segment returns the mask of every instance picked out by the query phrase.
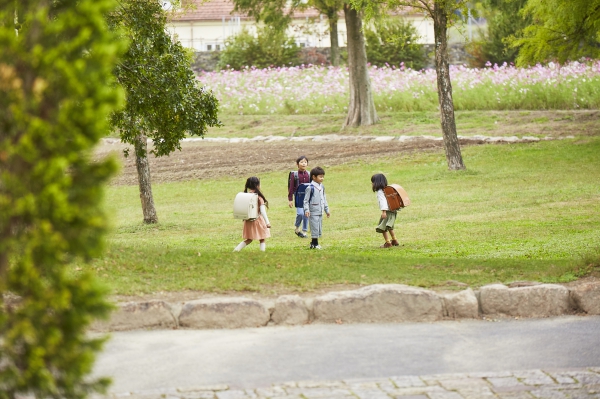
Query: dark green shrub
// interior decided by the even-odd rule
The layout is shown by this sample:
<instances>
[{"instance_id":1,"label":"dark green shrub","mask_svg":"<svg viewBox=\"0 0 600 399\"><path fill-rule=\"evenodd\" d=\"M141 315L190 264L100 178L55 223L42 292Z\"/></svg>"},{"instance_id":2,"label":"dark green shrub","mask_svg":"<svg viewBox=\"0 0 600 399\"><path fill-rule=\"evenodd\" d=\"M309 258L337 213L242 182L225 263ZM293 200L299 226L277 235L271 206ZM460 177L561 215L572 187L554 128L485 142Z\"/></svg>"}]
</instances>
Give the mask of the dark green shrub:
<instances>
[{"instance_id":1,"label":"dark green shrub","mask_svg":"<svg viewBox=\"0 0 600 399\"><path fill-rule=\"evenodd\" d=\"M301 63L299 55L300 49L295 42L293 38L287 36L284 32L268 26L259 29L256 37L244 29L237 35L226 43L225 49L221 51L220 59L217 68L224 69L232 68L238 70L248 66L253 66L258 68L286 66L295 66Z\"/></svg>"},{"instance_id":2,"label":"dark green shrub","mask_svg":"<svg viewBox=\"0 0 600 399\"><path fill-rule=\"evenodd\" d=\"M372 26L365 29L366 48L368 63L381 67L387 64L398 66L403 62L405 66L414 69L421 69L425 67L426 63L426 55L424 49L416 42L419 38L417 31L413 24L402 19L391 19L383 21L377 22Z\"/></svg>"},{"instance_id":3,"label":"dark green shrub","mask_svg":"<svg viewBox=\"0 0 600 399\"><path fill-rule=\"evenodd\" d=\"M91 153L98 140L109 132L108 115L122 102L122 92L117 89L112 73L125 45L116 35L107 29L105 16L117 5L115 0L32 0L24 1L0 0L0 163L0 399L13 399L20 394L32 394L39 398L83 398L89 393L106 388L108 379L90 379L95 354L104 340L87 336L86 329L95 318L106 316L111 307L89 270L86 261L101 254L103 236L107 228L102 205L103 185L116 170L113 160L93 162ZM83 267L74 272L73 262Z\"/></svg>"}]
</instances>

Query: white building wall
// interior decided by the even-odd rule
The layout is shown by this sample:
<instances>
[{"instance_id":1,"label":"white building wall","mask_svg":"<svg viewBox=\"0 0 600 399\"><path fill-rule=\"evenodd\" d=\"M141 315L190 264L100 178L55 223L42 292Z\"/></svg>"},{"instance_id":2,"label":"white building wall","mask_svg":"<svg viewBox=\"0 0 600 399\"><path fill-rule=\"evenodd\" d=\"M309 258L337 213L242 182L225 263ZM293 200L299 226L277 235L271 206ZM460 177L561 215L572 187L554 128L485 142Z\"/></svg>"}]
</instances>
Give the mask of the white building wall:
<instances>
[{"instance_id":1,"label":"white building wall","mask_svg":"<svg viewBox=\"0 0 600 399\"><path fill-rule=\"evenodd\" d=\"M208 51L222 49L227 39L241 31L244 27L254 34L257 25L251 20L243 20L238 17L227 16L220 21L183 22L173 21L168 24L167 28L173 37L177 37L184 47L192 48L198 51ZM330 47L330 39L328 22L325 16L315 20L294 20L287 33L296 38L296 43L302 47ZM414 24L420 37L419 44L434 44L433 20L418 16L409 16L405 18ZM346 28L344 19L340 18L338 22L338 42L341 47L346 47Z\"/></svg>"}]
</instances>

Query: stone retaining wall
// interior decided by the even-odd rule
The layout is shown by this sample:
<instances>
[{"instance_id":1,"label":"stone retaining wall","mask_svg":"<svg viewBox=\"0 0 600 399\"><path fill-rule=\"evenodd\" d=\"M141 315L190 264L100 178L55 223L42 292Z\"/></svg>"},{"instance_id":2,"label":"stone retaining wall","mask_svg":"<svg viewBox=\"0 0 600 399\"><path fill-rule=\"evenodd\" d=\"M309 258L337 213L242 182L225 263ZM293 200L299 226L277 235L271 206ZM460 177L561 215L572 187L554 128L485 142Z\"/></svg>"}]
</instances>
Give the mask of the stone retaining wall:
<instances>
[{"instance_id":1,"label":"stone retaining wall","mask_svg":"<svg viewBox=\"0 0 600 399\"><path fill-rule=\"evenodd\" d=\"M375 323L435 321L469 318L518 317L547 317L578 313L600 315L600 282L592 282L569 288L562 285L531 283L508 286L500 284L486 285L476 292L469 288L457 293L442 294L429 290L397 284L382 284L366 286L356 290L333 292L311 298L302 298L296 295L279 296L274 302L241 297L201 299L175 304L159 300L121 303L108 321L96 322L91 329L97 331L115 331L137 329L223 329L257 327L276 325L300 325L314 323Z\"/></svg>"}]
</instances>

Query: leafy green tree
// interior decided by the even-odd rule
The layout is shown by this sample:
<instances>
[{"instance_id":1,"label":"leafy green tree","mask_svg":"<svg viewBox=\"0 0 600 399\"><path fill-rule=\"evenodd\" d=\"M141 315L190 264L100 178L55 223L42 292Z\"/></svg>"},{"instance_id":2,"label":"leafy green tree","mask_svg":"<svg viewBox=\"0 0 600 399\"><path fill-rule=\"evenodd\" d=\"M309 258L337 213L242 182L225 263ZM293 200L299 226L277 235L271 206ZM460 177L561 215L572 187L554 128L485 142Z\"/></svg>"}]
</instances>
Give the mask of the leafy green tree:
<instances>
[{"instance_id":1,"label":"leafy green tree","mask_svg":"<svg viewBox=\"0 0 600 399\"><path fill-rule=\"evenodd\" d=\"M416 29L413 24L403 19L386 19L388 20L377 21L371 26L365 29L365 36L367 43L366 51L368 60L372 65L383 66L387 63L391 65L398 65L403 62L405 66L414 69L419 70L425 67L426 63L426 57L422 46L417 43L419 36Z\"/></svg>"},{"instance_id":2,"label":"leafy green tree","mask_svg":"<svg viewBox=\"0 0 600 399\"><path fill-rule=\"evenodd\" d=\"M250 33L245 29L228 41L224 50L221 51L218 66L221 69L231 68L239 70L247 66L254 66L260 68L272 66L295 66L301 63L299 55L300 49L293 39L287 36L284 31L278 30L267 25L259 29L256 37Z\"/></svg>"},{"instance_id":3,"label":"leafy green tree","mask_svg":"<svg viewBox=\"0 0 600 399\"><path fill-rule=\"evenodd\" d=\"M258 21L262 21L267 25L278 31L285 31L291 22L294 11L301 5L301 0L295 0L291 1L285 0L233 0L234 6L234 11L244 13Z\"/></svg>"},{"instance_id":4,"label":"leafy green tree","mask_svg":"<svg viewBox=\"0 0 600 399\"><path fill-rule=\"evenodd\" d=\"M213 94L200 87L191 68L192 56L177 42L173 42L166 30L167 15L157 0L120 0L118 9L109 18L110 25L123 31L123 38L130 41L131 45L121 61L115 69L116 80L126 91L126 106L112 115L111 122L113 128L119 131L122 141L134 145L144 223L157 223L158 219L152 194L147 142L149 137L153 143L153 149L149 152L156 156L164 156L181 149L180 143L187 133L202 136L207 132L207 127L220 125L217 115L218 103Z\"/></svg>"},{"instance_id":5,"label":"leafy green tree","mask_svg":"<svg viewBox=\"0 0 600 399\"><path fill-rule=\"evenodd\" d=\"M525 17L531 18L532 23L525 28L521 36L512 41L513 45L519 48L518 65L529 65L537 62L558 61L562 63L568 60L574 60L584 57L598 58L600 54L600 0L529 0L523 10Z\"/></svg>"},{"instance_id":6,"label":"leafy green tree","mask_svg":"<svg viewBox=\"0 0 600 399\"><path fill-rule=\"evenodd\" d=\"M528 0L485 0L481 2L481 15L487 19L487 29L483 35L483 40L476 42L477 52L477 66L481 67L487 62L498 64L514 62L518 54L518 49L510 45L510 41L517 35L531 22L529 18L525 16L520 12Z\"/></svg>"},{"instance_id":7,"label":"leafy green tree","mask_svg":"<svg viewBox=\"0 0 600 399\"><path fill-rule=\"evenodd\" d=\"M327 0L322 2L316 2L309 3L314 6L321 4L325 7L332 7L332 10L339 5L343 8L347 34L347 46L350 96L347 116L343 124L342 129L349 126L354 127L362 125L372 125L379 121L374 103L368 71L361 12L354 10L346 0ZM295 0L291 2L284 0L234 0L235 10L239 12L244 12L253 17L257 22L261 21L277 30L284 30L290 23L294 10L302 8L302 2ZM337 18L337 10L334 17ZM337 32L334 37L337 39Z\"/></svg>"},{"instance_id":8,"label":"leafy green tree","mask_svg":"<svg viewBox=\"0 0 600 399\"><path fill-rule=\"evenodd\" d=\"M332 66L339 66L340 62L340 54L338 34L338 28L339 14L343 9L345 1L343 0L310 0L305 4L308 6L312 6L327 17L329 28L330 40L331 62Z\"/></svg>"},{"instance_id":9,"label":"leafy green tree","mask_svg":"<svg viewBox=\"0 0 600 399\"><path fill-rule=\"evenodd\" d=\"M89 392L102 391L108 384L108 379L90 379L95 352L99 350L103 340L86 336L86 328L94 318L107 316L111 306L104 297L105 293L88 271L70 272L69 268L75 261L80 265L100 254L106 226L102 205L103 185L116 169L115 161L91 162L91 151L100 138L109 132L108 115L122 103L122 92L116 88L113 71L118 58L125 48L114 32L108 30L104 17L117 3L113 0L0 0L0 162L0 399L14 398L19 394L31 394L41 398L84 398Z\"/></svg>"},{"instance_id":10,"label":"leafy green tree","mask_svg":"<svg viewBox=\"0 0 600 399\"><path fill-rule=\"evenodd\" d=\"M409 9L423 13L433 20L434 26L435 52L435 63L441 121L447 163L450 170L458 170L465 169L461 153L457 134L452 93L452 88L449 70L448 39L448 28L461 21L460 15L468 15L469 0L386 0L382 3L377 0L351 0L352 6L365 11L367 19L372 19L383 10L383 6L393 9Z\"/></svg>"}]
</instances>

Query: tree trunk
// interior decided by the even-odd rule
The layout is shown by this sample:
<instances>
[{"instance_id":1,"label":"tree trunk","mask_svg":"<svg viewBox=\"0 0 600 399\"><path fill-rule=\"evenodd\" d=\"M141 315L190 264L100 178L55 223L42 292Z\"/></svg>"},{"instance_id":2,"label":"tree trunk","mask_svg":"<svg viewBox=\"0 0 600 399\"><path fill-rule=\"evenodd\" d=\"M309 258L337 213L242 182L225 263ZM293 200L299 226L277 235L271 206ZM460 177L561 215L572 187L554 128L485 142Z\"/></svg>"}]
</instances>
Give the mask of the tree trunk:
<instances>
[{"instance_id":1,"label":"tree trunk","mask_svg":"<svg viewBox=\"0 0 600 399\"><path fill-rule=\"evenodd\" d=\"M338 27L338 17L336 11L333 16L328 17L329 26L330 34L330 43L331 43L330 47L331 65L336 67L339 66L340 59L339 50Z\"/></svg>"},{"instance_id":2,"label":"tree trunk","mask_svg":"<svg viewBox=\"0 0 600 399\"><path fill-rule=\"evenodd\" d=\"M461 170L466 168L463 162L459 143L457 135L449 67L447 44L447 17L446 12L441 5L435 2L433 12L435 45L435 63L437 78L438 95L441 117L441 122L446 156L449 170Z\"/></svg>"},{"instance_id":3,"label":"tree trunk","mask_svg":"<svg viewBox=\"0 0 600 399\"><path fill-rule=\"evenodd\" d=\"M368 73L366 52L364 36L362 30L362 19L356 10L352 9L350 5L346 3L344 9L347 33L348 66L349 72L349 78L350 100L348 108L348 115L342 128L349 126L354 127L362 125L372 125L379 122L373 99L370 81Z\"/></svg>"},{"instance_id":4,"label":"tree trunk","mask_svg":"<svg viewBox=\"0 0 600 399\"><path fill-rule=\"evenodd\" d=\"M158 222L156 210L154 205L151 184L150 171L147 153L147 137L141 133L136 136L135 141L136 166L138 175L139 188L144 220L145 223L149 224Z\"/></svg>"}]
</instances>

